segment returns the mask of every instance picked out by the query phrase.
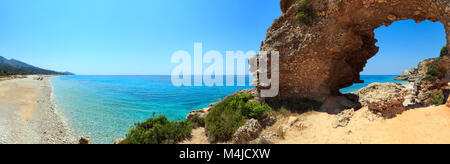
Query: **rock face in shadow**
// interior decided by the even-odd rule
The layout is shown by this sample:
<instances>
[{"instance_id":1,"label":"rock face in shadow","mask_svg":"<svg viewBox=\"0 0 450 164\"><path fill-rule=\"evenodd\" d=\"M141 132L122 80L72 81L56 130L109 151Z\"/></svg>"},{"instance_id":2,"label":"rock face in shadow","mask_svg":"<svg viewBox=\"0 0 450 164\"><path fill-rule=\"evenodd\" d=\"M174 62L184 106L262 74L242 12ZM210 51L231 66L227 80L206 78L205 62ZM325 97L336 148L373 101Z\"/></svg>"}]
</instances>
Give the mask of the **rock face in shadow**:
<instances>
[{"instance_id":1,"label":"rock face in shadow","mask_svg":"<svg viewBox=\"0 0 450 164\"><path fill-rule=\"evenodd\" d=\"M450 108L450 97L449 97L446 103L446 106Z\"/></svg>"},{"instance_id":2,"label":"rock face in shadow","mask_svg":"<svg viewBox=\"0 0 450 164\"><path fill-rule=\"evenodd\" d=\"M418 22L429 20L433 22L441 22L445 27L447 35L447 45L450 46L450 0L310 0L314 10L313 19L310 24L306 24L296 19L297 11L297 0L281 0L281 9L283 13L273 24L267 32L266 38L262 44L261 51L280 51L280 91L277 98L283 99L290 98L306 98L324 102L330 97L340 95L339 89L351 86L352 84L361 82L360 75L368 60L376 54L379 48L375 45L377 41L374 36L374 30L382 25L389 26L395 21L412 19ZM448 62L450 58L446 55L441 68L445 73L445 78L450 78ZM263 71L258 68L253 69L254 73ZM257 84L258 89L264 88Z\"/></svg>"}]
</instances>

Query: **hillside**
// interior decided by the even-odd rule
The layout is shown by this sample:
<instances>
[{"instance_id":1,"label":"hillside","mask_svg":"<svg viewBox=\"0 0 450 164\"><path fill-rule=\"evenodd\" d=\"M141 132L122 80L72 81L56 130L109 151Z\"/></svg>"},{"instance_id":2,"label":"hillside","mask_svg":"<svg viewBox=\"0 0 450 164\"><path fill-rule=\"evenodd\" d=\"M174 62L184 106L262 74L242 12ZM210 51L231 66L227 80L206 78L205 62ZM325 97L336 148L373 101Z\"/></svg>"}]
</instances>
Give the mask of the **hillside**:
<instances>
[{"instance_id":1,"label":"hillside","mask_svg":"<svg viewBox=\"0 0 450 164\"><path fill-rule=\"evenodd\" d=\"M0 76L19 75L41 74L53 74L66 75L70 75L73 73L63 72L58 72L50 70L48 70L36 67L20 61L13 59L9 59L9 60L1 56L0 57Z\"/></svg>"}]
</instances>

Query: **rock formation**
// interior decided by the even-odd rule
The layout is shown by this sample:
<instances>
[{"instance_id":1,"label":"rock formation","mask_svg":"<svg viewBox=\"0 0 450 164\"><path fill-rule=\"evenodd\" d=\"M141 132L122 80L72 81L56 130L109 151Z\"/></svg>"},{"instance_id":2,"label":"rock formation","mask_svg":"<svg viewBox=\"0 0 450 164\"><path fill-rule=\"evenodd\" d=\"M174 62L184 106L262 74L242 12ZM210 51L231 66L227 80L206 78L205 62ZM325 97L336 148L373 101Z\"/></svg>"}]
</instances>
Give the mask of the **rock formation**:
<instances>
[{"instance_id":1,"label":"rock formation","mask_svg":"<svg viewBox=\"0 0 450 164\"><path fill-rule=\"evenodd\" d=\"M212 105L210 105L210 106L199 110L195 110L189 111L191 112L187 115L186 120L195 119L193 118L205 119L207 115L212 108Z\"/></svg>"},{"instance_id":2,"label":"rock formation","mask_svg":"<svg viewBox=\"0 0 450 164\"><path fill-rule=\"evenodd\" d=\"M90 139L87 137L81 137L79 141L79 144L90 144Z\"/></svg>"},{"instance_id":3,"label":"rock formation","mask_svg":"<svg viewBox=\"0 0 450 164\"><path fill-rule=\"evenodd\" d=\"M404 70L402 74L403 75L401 75L397 77L393 79L395 80L406 80L412 82L413 82L419 79L418 72L416 69L417 68L412 68L408 70Z\"/></svg>"},{"instance_id":4,"label":"rock formation","mask_svg":"<svg viewBox=\"0 0 450 164\"><path fill-rule=\"evenodd\" d=\"M449 97L446 103L446 106L450 108L450 97Z\"/></svg>"},{"instance_id":5,"label":"rock formation","mask_svg":"<svg viewBox=\"0 0 450 164\"><path fill-rule=\"evenodd\" d=\"M359 98L359 102L360 102L362 106L369 106L370 104L377 103L387 104L392 102L393 100L402 99L406 96L408 92L406 88L403 86L399 84L393 83L373 83L368 86L364 88L361 89L355 93Z\"/></svg>"},{"instance_id":6,"label":"rock formation","mask_svg":"<svg viewBox=\"0 0 450 164\"><path fill-rule=\"evenodd\" d=\"M446 77L448 82L450 77L449 72L450 74L450 57L446 56L442 58L435 58L427 59L423 61L418 64L418 68L412 68L409 70L405 70L402 75L399 76L393 79L398 80L407 80L410 82L420 82L425 77L429 67L433 64L437 66L444 76L442 77L444 78Z\"/></svg>"},{"instance_id":7,"label":"rock formation","mask_svg":"<svg viewBox=\"0 0 450 164\"><path fill-rule=\"evenodd\" d=\"M447 35L447 45L450 46L450 0L310 0L314 11L312 22L307 24L296 19L297 12L297 0L281 0L281 9L283 13L267 31L266 38L262 44L261 51L271 52L275 50L280 52L280 86L279 99L296 98L307 98L322 102L332 97L341 95L339 89L348 87L355 83L361 83L360 74L369 59L378 52L378 47L374 44L378 41L374 38L374 30L382 25L389 26L395 21L412 19L418 22L429 20L433 22L441 22L445 27ZM440 68L444 72L445 78L450 79L450 68L448 62L450 58L448 55L443 57ZM263 70L254 69L254 74ZM256 84L260 90L263 86Z\"/></svg>"},{"instance_id":8,"label":"rock formation","mask_svg":"<svg viewBox=\"0 0 450 164\"><path fill-rule=\"evenodd\" d=\"M427 81L422 81L416 82L416 83L412 92L412 95L416 104L421 104L419 105L425 106L432 105L428 103L430 98L431 98L431 94L435 91L442 91L447 98L450 93L450 83L446 80L437 80L433 82Z\"/></svg>"},{"instance_id":9,"label":"rock formation","mask_svg":"<svg viewBox=\"0 0 450 164\"><path fill-rule=\"evenodd\" d=\"M405 98L408 93L407 89L403 86L399 84L391 83L374 83L366 87L361 89L357 92L355 94L359 97L359 101L362 106L368 106L369 110L379 113L385 118L392 118L406 110L406 109L403 105Z\"/></svg>"},{"instance_id":10,"label":"rock formation","mask_svg":"<svg viewBox=\"0 0 450 164\"><path fill-rule=\"evenodd\" d=\"M247 121L245 125L241 127L235 132L233 136L233 140L237 143L243 144L253 140L257 138L262 130L263 129L258 120L254 119L249 119L251 120Z\"/></svg>"}]
</instances>

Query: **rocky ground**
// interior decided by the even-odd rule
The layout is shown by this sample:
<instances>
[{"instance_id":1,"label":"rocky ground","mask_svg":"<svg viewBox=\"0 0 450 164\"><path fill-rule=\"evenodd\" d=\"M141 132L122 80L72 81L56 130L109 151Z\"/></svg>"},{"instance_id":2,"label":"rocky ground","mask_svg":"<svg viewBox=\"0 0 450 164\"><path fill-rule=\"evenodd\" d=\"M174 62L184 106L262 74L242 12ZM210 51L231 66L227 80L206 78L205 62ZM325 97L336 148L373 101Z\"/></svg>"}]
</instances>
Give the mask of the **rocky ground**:
<instances>
[{"instance_id":1,"label":"rocky ground","mask_svg":"<svg viewBox=\"0 0 450 164\"><path fill-rule=\"evenodd\" d=\"M0 143L4 143L13 144L17 143L24 144L52 144L77 143L75 138L70 128L58 113L52 100L52 87L48 77L40 78L31 76L23 79L15 79L0 82L0 132Z\"/></svg>"},{"instance_id":2,"label":"rocky ground","mask_svg":"<svg viewBox=\"0 0 450 164\"><path fill-rule=\"evenodd\" d=\"M366 108L363 108L350 114L340 115L331 115L326 113L312 112L305 115L293 116L299 119L290 130L283 133L282 136L274 138L271 142L275 143L286 144L290 143L299 144L312 144L316 143L325 144L413 144L436 143L450 143L450 131L448 128L450 124L450 108L443 106L434 106L432 107L415 109L407 111L391 119L384 119L380 116L373 113ZM336 122L341 123L337 127ZM273 130L278 129L275 126Z\"/></svg>"},{"instance_id":3,"label":"rocky ground","mask_svg":"<svg viewBox=\"0 0 450 164\"><path fill-rule=\"evenodd\" d=\"M269 144L310 144L314 143L327 144L336 144L343 143L347 144L374 143L394 144L421 143L450 143L450 130L446 130L450 124L450 100L448 94L444 97L448 98L446 105L432 106L426 107L426 104L416 104L420 101L413 100L409 100L409 103L404 103L409 99L415 99L418 97L414 93L416 91L412 84L403 85L392 83L374 83L354 93L343 96L352 101L343 104L347 104L348 109L335 113L320 110L303 113L284 113L276 110L269 118L260 121L251 119L234 134L232 143ZM193 130L191 138L181 143L184 144L205 144L209 143L208 139L205 132L205 128L201 127ZM192 111L187 118L188 119L197 116L203 117L207 115L211 107L196 111ZM449 84L446 84L440 89L449 90ZM236 94L244 92L254 93L251 90L237 92Z\"/></svg>"},{"instance_id":4,"label":"rocky ground","mask_svg":"<svg viewBox=\"0 0 450 164\"><path fill-rule=\"evenodd\" d=\"M446 144L450 143L450 130L447 129L450 125L450 107L443 105L416 109L406 111L394 118L390 119L385 119L380 115L374 113L366 107L356 111L352 110L345 111L341 114L337 115L313 111L301 114L293 114L290 116L277 116L276 123L271 126L264 128L255 139L246 143L255 144L407 144L442 143ZM183 144L210 144L203 128L193 129L192 138L181 143Z\"/></svg>"}]
</instances>

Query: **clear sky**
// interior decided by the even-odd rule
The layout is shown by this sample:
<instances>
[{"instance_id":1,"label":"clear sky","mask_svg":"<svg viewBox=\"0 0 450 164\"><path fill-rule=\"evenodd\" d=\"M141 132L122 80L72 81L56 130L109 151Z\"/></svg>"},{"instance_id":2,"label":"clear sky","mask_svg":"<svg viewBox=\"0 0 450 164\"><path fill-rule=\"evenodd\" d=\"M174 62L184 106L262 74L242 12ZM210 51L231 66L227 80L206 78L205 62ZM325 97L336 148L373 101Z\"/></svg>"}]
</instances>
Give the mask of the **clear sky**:
<instances>
[{"instance_id":1,"label":"clear sky","mask_svg":"<svg viewBox=\"0 0 450 164\"><path fill-rule=\"evenodd\" d=\"M389 27L382 26L375 30L375 37L379 42L376 44L380 49L377 55L370 59L362 74L371 75L394 75L401 74L403 70L408 69L412 67L416 67L419 62L425 59L439 57L441 48L446 44L444 25L440 22L434 23L427 21L422 22L418 24L412 20L396 21Z\"/></svg>"},{"instance_id":2,"label":"clear sky","mask_svg":"<svg viewBox=\"0 0 450 164\"><path fill-rule=\"evenodd\" d=\"M266 31L277 17L281 14L279 7L279 0L162 0L0 0L0 56L17 59L39 67L60 71L69 71L77 74L100 75L140 75L169 74L177 64L171 64L171 55L178 50L193 51L194 42L203 42L203 51L216 50L225 54L226 50L258 51L262 40L264 40ZM445 32L442 24L428 22L417 24L411 21L401 21L387 28L379 28L376 32L376 37L380 41L377 45L381 46L380 53L370 61L363 74L396 74L415 65L422 59L438 56L440 48L445 44Z\"/></svg>"}]
</instances>

